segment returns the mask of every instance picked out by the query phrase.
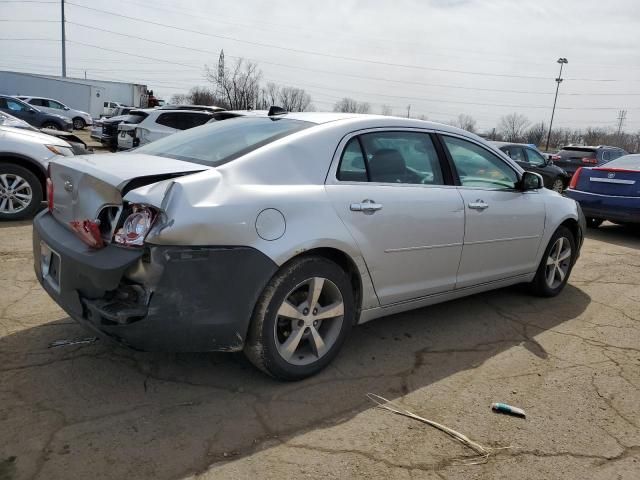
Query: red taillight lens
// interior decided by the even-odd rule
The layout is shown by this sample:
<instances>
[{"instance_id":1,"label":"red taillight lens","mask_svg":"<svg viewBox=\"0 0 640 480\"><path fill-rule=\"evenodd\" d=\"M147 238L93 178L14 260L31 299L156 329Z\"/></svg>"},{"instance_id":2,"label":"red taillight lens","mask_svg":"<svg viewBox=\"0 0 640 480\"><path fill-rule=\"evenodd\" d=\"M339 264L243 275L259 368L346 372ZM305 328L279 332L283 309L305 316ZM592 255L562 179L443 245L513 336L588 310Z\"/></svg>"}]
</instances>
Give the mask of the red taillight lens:
<instances>
[{"instance_id":1,"label":"red taillight lens","mask_svg":"<svg viewBox=\"0 0 640 480\"><path fill-rule=\"evenodd\" d=\"M597 164L597 159L594 157L584 157L580 160L582 160L582 163L591 164Z\"/></svg>"},{"instance_id":2,"label":"red taillight lens","mask_svg":"<svg viewBox=\"0 0 640 480\"><path fill-rule=\"evenodd\" d=\"M579 167L575 172L572 177L568 188L570 189L574 189L577 185L580 175L581 175L582 167Z\"/></svg>"},{"instance_id":3,"label":"red taillight lens","mask_svg":"<svg viewBox=\"0 0 640 480\"><path fill-rule=\"evenodd\" d=\"M553 161L561 160L562 157L559 155L551 155L550 159Z\"/></svg>"},{"instance_id":4,"label":"red taillight lens","mask_svg":"<svg viewBox=\"0 0 640 480\"><path fill-rule=\"evenodd\" d=\"M104 243L100 231L99 224L95 221L86 220L82 221L74 221L70 222L71 227L81 240L94 249L99 249L104 247Z\"/></svg>"},{"instance_id":5,"label":"red taillight lens","mask_svg":"<svg viewBox=\"0 0 640 480\"><path fill-rule=\"evenodd\" d=\"M46 180L46 184L47 202L49 212L52 212L54 207L54 188L53 183L50 177L49 176Z\"/></svg>"}]
</instances>

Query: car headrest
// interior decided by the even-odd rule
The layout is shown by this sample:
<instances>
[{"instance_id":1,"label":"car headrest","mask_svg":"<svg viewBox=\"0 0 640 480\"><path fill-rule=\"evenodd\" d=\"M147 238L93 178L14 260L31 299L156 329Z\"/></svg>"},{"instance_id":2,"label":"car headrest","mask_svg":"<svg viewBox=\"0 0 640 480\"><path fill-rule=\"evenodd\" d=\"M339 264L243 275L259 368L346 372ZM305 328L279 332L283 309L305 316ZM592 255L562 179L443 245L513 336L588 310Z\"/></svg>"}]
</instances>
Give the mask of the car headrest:
<instances>
[{"instance_id":1,"label":"car headrest","mask_svg":"<svg viewBox=\"0 0 640 480\"><path fill-rule=\"evenodd\" d=\"M378 149L369 161L369 165L371 176L374 177L378 175L404 175L406 172L406 164L402 155L397 149Z\"/></svg>"}]
</instances>

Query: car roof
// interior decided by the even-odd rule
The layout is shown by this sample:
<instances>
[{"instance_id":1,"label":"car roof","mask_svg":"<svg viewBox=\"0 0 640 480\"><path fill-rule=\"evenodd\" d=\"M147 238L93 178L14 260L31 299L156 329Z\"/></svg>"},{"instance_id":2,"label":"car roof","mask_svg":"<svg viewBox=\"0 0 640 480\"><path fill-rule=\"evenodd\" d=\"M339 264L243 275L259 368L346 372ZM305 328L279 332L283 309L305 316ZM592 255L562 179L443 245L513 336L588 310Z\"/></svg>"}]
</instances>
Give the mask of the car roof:
<instances>
[{"instance_id":1,"label":"car roof","mask_svg":"<svg viewBox=\"0 0 640 480\"><path fill-rule=\"evenodd\" d=\"M489 143L499 148L499 147L506 146L518 146L530 148L534 149L538 149L537 148L536 146L532 144L528 144L513 142L491 141L487 141Z\"/></svg>"},{"instance_id":2,"label":"car roof","mask_svg":"<svg viewBox=\"0 0 640 480\"><path fill-rule=\"evenodd\" d=\"M601 149L610 149L623 150L622 148L613 146L601 145L594 146L582 145L566 145L568 146L564 146L560 149L563 150L569 148L574 148L587 150L588 149L596 150Z\"/></svg>"}]
</instances>

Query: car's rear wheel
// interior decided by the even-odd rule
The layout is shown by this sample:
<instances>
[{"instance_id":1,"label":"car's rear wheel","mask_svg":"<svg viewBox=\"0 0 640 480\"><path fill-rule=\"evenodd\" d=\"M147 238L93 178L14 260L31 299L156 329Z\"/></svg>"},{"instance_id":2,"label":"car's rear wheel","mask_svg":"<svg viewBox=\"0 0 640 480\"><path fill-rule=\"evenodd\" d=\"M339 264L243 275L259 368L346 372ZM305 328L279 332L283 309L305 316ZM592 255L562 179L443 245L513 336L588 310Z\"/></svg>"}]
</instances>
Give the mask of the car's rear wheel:
<instances>
[{"instance_id":1,"label":"car's rear wheel","mask_svg":"<svg viewBox=\"0 0 640 480\"><path fill-rule=\"evenodd\" d=\"M255 366L272 376L284 380L299 380L315 374L327 366L337 355L354 321L355 310L353 293L348 276L336 263L320 257L302 257L287 264L274 276L265 289L255 307L244 353Z\"/></svg>"},{"instance_id":2,"label":"car's rear wheel","mask_svg":"<svg viewBox=\"0 0 640 480\"><path fill-rule=\"evenodd\" d=\"M85 128L86 127L86 123L82 118L78 117L77 117L73 119L73 128L76 130L81 130Z\"/></svg>"},{"instance_id":3,"label":"car's rear wheel","mask_svg":"<svg viewBox=\"0 0 640 480\"><path fill-rule=\"evenodd\" d=\"M603 220L589 217L587 218L586 219L586 223L588 228L598 228L603 222Z\"/></svg>"},{"instance_id":4,"label":"car's rear wheel","mask_svg":"<svg viewBox=\"0 0 640 480\"><path fill-rule=\"evenodd\" d=\"M536 294L541 296L550 297L558 295L563 289L567 282L574 264L575 257L577 252L574 236L570 230L564 226L560 226L552 236L546 249L535 276L531 284L532 291Z\"/></svg>"},{"instance_id":5,"label":"car's rear wheel","mask_svg":"<svg viewBox=\"0 0 640 480\"><path fill-rule=\"evenodd\" d=\"M42 128L46 129L57 130L62 130L59 125L54 122L45 122L42 126Z\"/></svg>"},{"instance_id":6,"label":"car's rear wheel","mask_svg":"<svg viewBox=\"0 0 640 480\"><path fill-rule=\"evenodd\" d=\"M553 183L551 189L559 193L562 193L564 189L564 183L562 179L560 178L556 178Z\"/></svg>"},{"instance_id":7,"label":"car's rear wheel","mask_svg":"<svg viewBox=\"0 0 640 480\"><path fill-rule=\"evenodd\" d=\"M37 211L43 198L43 194L42 187L39 180L32 172L27 169L17 165L7 164L0 164L0 220L19 220L32 217Z\"/></svg>"}]
</instances>

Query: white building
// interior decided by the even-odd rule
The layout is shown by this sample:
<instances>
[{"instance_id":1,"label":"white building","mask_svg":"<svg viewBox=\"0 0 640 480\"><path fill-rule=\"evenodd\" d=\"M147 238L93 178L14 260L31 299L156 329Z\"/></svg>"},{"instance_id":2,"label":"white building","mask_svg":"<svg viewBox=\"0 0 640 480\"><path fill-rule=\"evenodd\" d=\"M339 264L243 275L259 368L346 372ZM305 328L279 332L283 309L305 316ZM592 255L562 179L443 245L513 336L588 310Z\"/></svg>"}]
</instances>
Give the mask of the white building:
<instances>
[{"instance_id":1,"label":"white building","mask_svg":"<svg viewBox=\"0 0 640 480\"><path fill-rule=\"evenodd\" d=\"M136 107L147 107L147 86L138 84L88 79L73 78L8 71L0 71L0 94L19 96L39 96L58 100L72 108L90 113L92 117L97 118L102 114L104 103L110 101Z\"/></svg>"}]
</instances>

